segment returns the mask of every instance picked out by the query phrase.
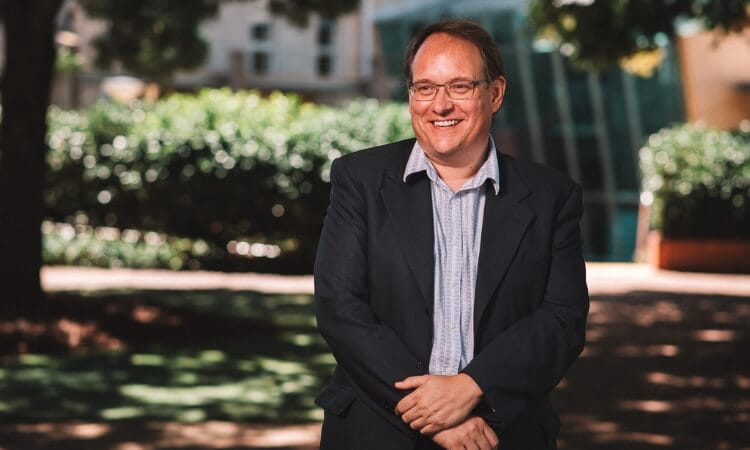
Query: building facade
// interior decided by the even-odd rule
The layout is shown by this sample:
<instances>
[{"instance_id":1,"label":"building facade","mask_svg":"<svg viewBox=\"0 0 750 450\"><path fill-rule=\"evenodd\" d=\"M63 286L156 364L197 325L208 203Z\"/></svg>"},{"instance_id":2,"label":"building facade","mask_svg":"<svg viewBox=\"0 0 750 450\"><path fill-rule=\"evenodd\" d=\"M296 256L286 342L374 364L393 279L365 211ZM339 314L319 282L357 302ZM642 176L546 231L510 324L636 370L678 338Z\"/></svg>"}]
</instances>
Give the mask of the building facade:
<instances>
[{"instance_id":1,"label":"building facade","mask_svg":"<svg viewBox=\"0 0 750 450\"><path fill-rule=\"evenodd\" d=\"M177 90L194 90L204 87L230 86L234 89L255 89L265 92L276 90L295 92L310 100L329 103L337 103L359 96L379 96L376 72L381 58L375 36L374 15L381 8L397 0L361 0L357 11L334 18L328 18L312 13L306 26L296 26L283 17L269 13L268 0L222 2L216 17L206 20L200 27L201 36L210 44L209 54L203 65L195 70L177 73L170 87ZM67 106L72 103L83 105L89 104L97 97L101 81L109 76L125 74L117 69L107 72L96 69L93 65L95 55L92 43L96 36L106 31L106 25L87 16L84 10L72 0L65 5L62 15L67 28L76 34L76 47L81 64L78 83L82 85L77 94L80 98L78 102L71 102L65 90L68 86L59 86L55 99Z\"/></svg>"}]
</instances>

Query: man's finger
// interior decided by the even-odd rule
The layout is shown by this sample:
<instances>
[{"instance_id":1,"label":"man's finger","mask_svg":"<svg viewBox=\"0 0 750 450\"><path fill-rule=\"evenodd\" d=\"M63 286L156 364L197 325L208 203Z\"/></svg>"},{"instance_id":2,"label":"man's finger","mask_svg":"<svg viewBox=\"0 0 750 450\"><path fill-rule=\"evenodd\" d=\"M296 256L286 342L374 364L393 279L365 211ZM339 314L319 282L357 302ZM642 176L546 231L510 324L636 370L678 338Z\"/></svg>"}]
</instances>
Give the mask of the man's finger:
<instances>
[{"instance_id":1,"label":"man's finger","mask_svg":"<svg viewBox=\"0 0 750 450\"><path fill-rule=\"evenodd\" d=\"M422 417L421 413L414 408L412 408L406 412L402 415L401 416L402 420L407 423L410 423Z\"/></svg>"},{"instance_id":2,"label":"man's finger","mask_svg":"<svg viewBox=\"0 0 750 450\"><path fill-rule=\"evenodd\" d=\"M410 421L409 425L412 429L417 430L421 432L421 431L425 424L425 418L423 417L417 417L417 418L411 421Z\"/></svg>"},{"instance_id":3,"label":"man's finger","mask_svg":"<svg viewBox=\"0 0 750 450\"><path fill-rule=\"evenodd\" d=\"M477 439L477 444L480 450L492 450L493 448L490 444L485 435L481 433L480 432L480 436Z\"/></svg>"},{"instance_id":4,"label":"man's finger","mask_svg":"<svg viewBox=\"0 0 750 450\"><path fill-rule=\"evenodd\" d=\"M470 439L464 442L463 441L464 449L469 450L482 450L478 443L474 441Z\"/></svg>"},{"instance_id":5,"label":"man's finger","mask_svg":"<svg viewBox=\"0 0 750 450\"><path fill-rule=\"evenodd\" d=\"M497 450L499 445L499 439L493 429L488 426L483 427L483 432L490 446L489 448L492 450Z\"/></svg>"},{"instance_id":6,"label":"man's finger","mask_svg":"<svg viewBox=\"0 0 750 450\"><path fill-rule=\"evenodd\" d=\"M421 433L426 434L433 434L438 432L443 431L433 424L427 424L429 425L425 426L421 429Z\"/></svg>"},{"instance_id":7,"label":"man's finger","mask_svg":"<svg viewBox=\"0 0 750 450\"><path fill-rule=\"evenodd\" d=\"M403 380L399 381L394 384L397 389L413 389L418 387L422 385L426 380L428 376L416 376L408 377Z\"/></svg>"},{"instance_id":8,"label":"man's finger","mask_svg":"<svg viewBox=\"0 0 750 450\"><path fill-rule=\"evenodd\" d=\"M417 399L412 396L414 395L410 394L400 400L397 404L395 408L396 411L400 416L409 410L417 404Z\"/></svg>"}]
</instances>

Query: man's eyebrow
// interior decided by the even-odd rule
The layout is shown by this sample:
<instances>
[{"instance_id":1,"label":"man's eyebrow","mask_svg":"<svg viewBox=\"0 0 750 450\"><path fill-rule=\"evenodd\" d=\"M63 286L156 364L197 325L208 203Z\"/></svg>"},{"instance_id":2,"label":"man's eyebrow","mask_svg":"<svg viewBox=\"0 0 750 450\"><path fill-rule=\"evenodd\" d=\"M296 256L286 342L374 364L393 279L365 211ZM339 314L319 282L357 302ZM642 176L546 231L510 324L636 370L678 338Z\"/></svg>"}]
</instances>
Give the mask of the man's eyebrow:
<instances>
[{"instance_id":1,"label":"man's eyebrow","mask_svg":"<svg viewBox=\"0 0 750 450\"><path fill-rule=\"evenodd\" d=\"M473 79L466 77L455 77L443 82L445 83L449 83L459 81L473 81ZM411 84L420 83L442 84L441 83L437 83L434 81L430 79L417 79L419 80L413 80Z\"/></svg>"}]
</instances>

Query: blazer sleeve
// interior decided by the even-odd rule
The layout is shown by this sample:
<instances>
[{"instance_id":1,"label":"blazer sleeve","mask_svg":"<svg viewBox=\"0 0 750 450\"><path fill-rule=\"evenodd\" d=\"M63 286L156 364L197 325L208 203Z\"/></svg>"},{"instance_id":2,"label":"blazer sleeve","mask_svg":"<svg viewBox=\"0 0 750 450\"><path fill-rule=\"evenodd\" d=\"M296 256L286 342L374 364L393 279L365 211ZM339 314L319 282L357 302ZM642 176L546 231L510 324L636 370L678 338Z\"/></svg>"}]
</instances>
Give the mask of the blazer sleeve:
<instances>
[{"instance_id":1,"label":"blazer sleeve","mask_svg":"<svg viewBox=\"0 0 750 450\"><path fill-rule=\"evenodd\" d=\"M554 388L583 349L589 301L585 277L585 267L582 253L579 223L582 213L582 196L580 187L573 183L553 222L549 270L542 301L537 310L504 330L485 346L463 370L475 380L484 393L483 399L484 407L479 414L498 430L502 431L505 425L527 409L532 408Z\"/></svg>"},{"instance_id":2,"label":"blazer sleeve","mask_svg":"<svg viewBox=\"0 0 750 450\"><path fill-rule=\"evenodd\" d=\"M394 412L395 406L407 392L395 390L394 383L410 376L426 373L425 369L416 357L409 352L404 344L392 329L378 319L369 306L366 201L364 195L346 168L344 159L336 159L331 166L331 187L330 202L325 219L317 252L314 271L315 291L315 310L319 332L324 337L337 361L356 384L355 389L362 399L403 432L411 436L416 434Z\"/></svg>"}]
</instances>

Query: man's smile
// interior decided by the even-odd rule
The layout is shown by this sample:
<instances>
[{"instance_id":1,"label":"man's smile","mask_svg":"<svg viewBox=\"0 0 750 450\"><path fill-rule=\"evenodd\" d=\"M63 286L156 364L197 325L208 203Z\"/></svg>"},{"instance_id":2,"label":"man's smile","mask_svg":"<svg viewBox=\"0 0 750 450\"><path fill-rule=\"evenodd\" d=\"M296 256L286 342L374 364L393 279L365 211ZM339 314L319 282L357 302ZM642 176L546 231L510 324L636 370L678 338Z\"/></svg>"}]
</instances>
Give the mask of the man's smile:
<instances>
[{"instance_id":1,"label":"man's smile","mask_svg":"<svg viewBox=\"0 0 750 450\"><path fill-rule=\"evenodd\" d=\"M452 127L456 125L462 121L461 119L451 119L449 120L441 120L431 121L431 123L435 126L439 128L447 128Z\"/></svg>"}]
</instances>

